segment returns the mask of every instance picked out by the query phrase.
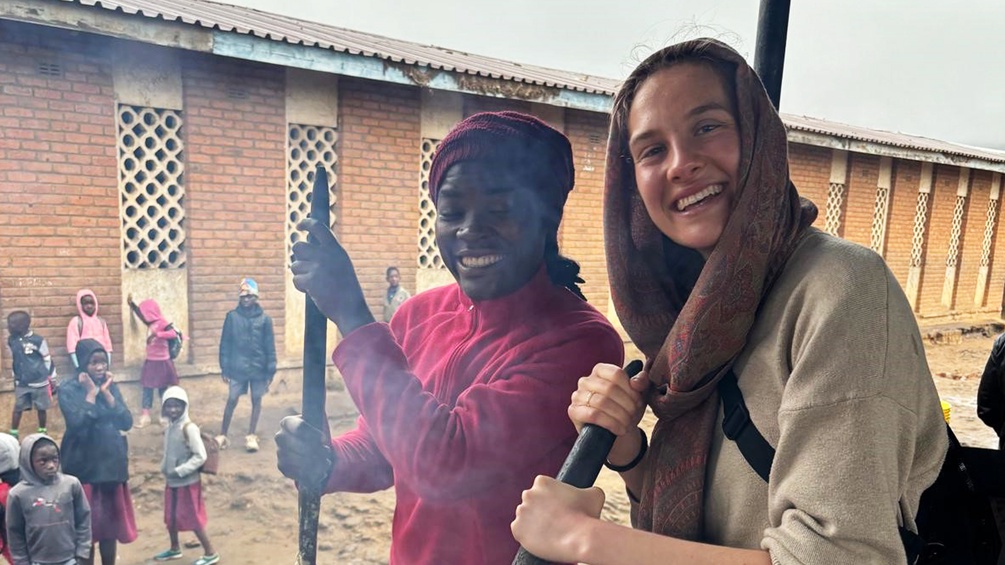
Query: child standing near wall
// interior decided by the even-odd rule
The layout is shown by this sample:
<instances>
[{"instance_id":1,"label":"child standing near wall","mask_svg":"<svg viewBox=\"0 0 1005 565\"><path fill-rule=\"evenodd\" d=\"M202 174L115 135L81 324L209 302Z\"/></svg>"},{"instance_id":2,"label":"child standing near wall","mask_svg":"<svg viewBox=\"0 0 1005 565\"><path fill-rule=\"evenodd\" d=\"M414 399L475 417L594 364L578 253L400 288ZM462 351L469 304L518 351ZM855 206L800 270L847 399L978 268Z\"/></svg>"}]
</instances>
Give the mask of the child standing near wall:
<instances>
[{"instance_id":1,"label":"child standing near wall","mask_svg":"<svg viewBox=\"0 0 1005 565\"><path fill-rule=\"evenodd\" d=\"M150 423L150 411L153 404L153 390L157 389L162 400L165 388L179 384L179 379L169 352L168 340L178 337L178 333L170 327L170 323L164 319L159 306L154 299L143 300L138 307L130 295L127 299L130 309L148 328L146 351L146 358L141 372L142 396L142 413L136 428L142 428ZM167 424L162 416L160 420L162 425Z\"/></svg>"},{"instance_id":2,"label":"child standing near wall","mask_svg":"<svg viewBox=\"0 0 1005 565\"><path fill-rule=\"evenodd\" d=\"M18 564L31 564L75 565L78 559L87 559L91 550L91 525L90 508L79 479L60 472L60 452L54 440L45 434L32 434L23 441L20 451L21 482L9 492L7 520L12 559Z\"/></svg>"},{"instance_id":3,"label":"child standing near wall","mask_svg":"<svg viewBox=\"0 0 1005 565\"><path fill-rule=\"evenodd\" d=\"M18 310L10 313L7 319L9 333L8 344L12 355L15 386L15 403L10 433L14 437L18 437L20 421L23 411L30 410L34 407L37 411L38 433L46 433L46 411L50 408L52 397L52 385L51 380L54 375L54 368L47 343L45 339L30 330L31 318L27 312Z\"/></svg>"},{"instance_id":4,"label":"child standing near wall","mask_svg":"<svg viewBox=\"0 0 1005 565\"><path fill-rule=\"evenodd\" d=\"M65 473L77 477L81 482L92 511L92 538L101 555L102 565L115 565L118 543L131 543L137 536L132 500L128 485L128 447L126 436L122 434L132 428L132 416L111 373L107 371L107 355L100 343L91 339L83 339L78 342L75 352L82 369L76 379L67 379L60 385L59 404L67 426L61 445ZM93 548L92 555L81 562L86 565L93 565Z\"/></svg>"},{"instance_id":5,"label":"child standing near wall","mask_svg":"<svg viewBox=\"0 0 1005 565\"><path fill-rule=\"evenodd\" d=\"M109 366L111 366L112 343L106 321L98 315L98 303L95 293L89 289L82 289L77 293L75 302L78 314L69 321L66 334L66 348L69 353L74 369L79 371L79 364L75 354L76 343L81 339L88 338L96 340L104 347L109 357Z\"/></svg>"},{"instance_id":6,"label":"child standing near wall","mask_svg":"<svg viewBox=\"0 0 1005 565\"><path fill-rule=\"evenodd\" d=\"M240 397L250 390L252 406L249 428L245 443L246 451L257 452L259 445L256 429L260 415L262 401L276 372L276 356L273 326L271 318L265 314L258 302L258 285L253 279L244 278L239 289L239 305L227 314L223 327L219 349L219 358L223 380L230 386L222 422L221 435L216 438L222 450L230 444L227 436L235 408Z\"/></svg>"},{"instance_id":7,"label":"child standing near wall","mask_svg":"<svg viewBox=\"0 0 1005 565\"><path fill-rule=\"evenodd\" d=\"M171 386L164 392L162 403L162 415L170 421L165 430L164 447L161 468L166 480L164 517L169 534L170 548L154 556L154 561L166 561L182 558L182 553L178 535L179 531L192 531L203 545L204 555L195 561L195 565L210 565L219 562L220 558L214 551L205 530L207 519L201 491L200 469L207 458L207 453L198 428L188 417L189 402L186 392L180 386Z\"/></svg>"},{"instance_id":8,"label":"child standing near wall","mask_svg":"<svg viewBox=\"0 0 1005 565\"><path fill-rule=\"evenodd\" d=\"M386 279L388 286L384 299L383 306L383 321L389 323L394 314L404 301L410 298L410 294L404 288L400 283L401 277L399 269L395 266L389 266L386 270Z\"/></svg>"}]
</instances>

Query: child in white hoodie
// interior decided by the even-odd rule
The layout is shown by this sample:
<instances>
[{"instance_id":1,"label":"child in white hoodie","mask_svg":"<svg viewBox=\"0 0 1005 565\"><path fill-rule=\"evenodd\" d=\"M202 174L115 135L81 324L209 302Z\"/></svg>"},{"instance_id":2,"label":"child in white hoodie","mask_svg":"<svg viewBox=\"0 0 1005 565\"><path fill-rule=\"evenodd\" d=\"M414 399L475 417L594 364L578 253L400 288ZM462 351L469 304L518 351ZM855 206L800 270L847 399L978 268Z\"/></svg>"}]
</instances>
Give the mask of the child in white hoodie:
<instances>
[{"instance_id":1,"label":"child in white hoodie","mask_svg":"<svg viewBox=\"0 0 1005 565\"><path fill-rule=\"evenodd\" d=\"M166 479L165 500L165 523L168 529L171 547L153 557L155 561L166 561L182 558L182 553L178 536L178 531L192 531L203 545L204 555L195 561L193 565L211 565L219 562L220 556L214 551L205 530L207 519L201 491L200 469L207 457L206 449L200 435L200 429L188 418L188 396L180 386L171 386L164 392L162 400L162 416L170 422L165 428L164 451L161 468Z\"/></svg>"}]
</instances>

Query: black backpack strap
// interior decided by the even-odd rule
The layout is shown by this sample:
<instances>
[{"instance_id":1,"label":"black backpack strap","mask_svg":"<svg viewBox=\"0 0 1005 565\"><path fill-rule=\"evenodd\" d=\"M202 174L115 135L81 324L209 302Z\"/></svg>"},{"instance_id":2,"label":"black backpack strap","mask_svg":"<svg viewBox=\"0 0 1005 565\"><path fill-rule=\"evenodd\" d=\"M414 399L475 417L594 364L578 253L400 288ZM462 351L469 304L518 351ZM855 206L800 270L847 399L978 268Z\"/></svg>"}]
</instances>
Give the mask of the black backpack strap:
<instances>
[{"instance_id":1,"label":"black backpack strap","mask_svg":"<svg viewBox=\"0 0 1005 565\"><path fill-rule=\"evenodd\" d=\"M920 535L907 529L902 526L898 526L898 530L902 543L904 547L908 565L913 565L917 564L920 557L925 548L925 542Z\"/></svg>"},{"instance_id":2,"label":"black backpack strap","mask_svg":"<svg viewBox=\"0 0 1005 565\"><path fill-rule=\"evenodd\" d=\"M723 406L724 413L722 427L725 437L735 442L744 458L754 471L767 483L775 453L774 448L767 442L753 423L742 396L734 373L731 368L718 383L718 389Z\"/></svg>"},{"instance_id":3,"label":"black backpack strap","mask_svg":"<svg viewBox=\"0 0 1005 565\"><path fill-rule=\"evenodd\" d=\"M737 382L734 372L730 369L717 385L724 412L722 427L725 437L735 442L743 457L753 470L766 482L768 481L775 451L761 434L752 421ZM898 530L907 555L907 563L911 565L916 563L926 544L920 535L900 526ZM957 441L950 430L951 442Z\"/></svg>"}]
</instances>

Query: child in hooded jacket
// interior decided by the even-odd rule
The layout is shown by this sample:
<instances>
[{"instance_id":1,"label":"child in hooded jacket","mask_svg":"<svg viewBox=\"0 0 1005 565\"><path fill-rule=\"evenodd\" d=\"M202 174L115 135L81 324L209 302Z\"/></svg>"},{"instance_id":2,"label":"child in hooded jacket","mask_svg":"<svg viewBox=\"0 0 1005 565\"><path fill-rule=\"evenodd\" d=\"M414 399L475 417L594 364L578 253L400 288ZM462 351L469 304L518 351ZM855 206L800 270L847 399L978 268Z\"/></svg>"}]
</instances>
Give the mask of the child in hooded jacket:
<instances>
[{"instance_id":1,"label":"child in hooded jacket","mask_svg":"<svg viewBox=\"0 0 1005 565\"><path fill-rule=\"evenodd\" d=\"M142 413L136 428L142 428L150 423L150 411L153 405L153 390L157 389L162 400L166 388L179 383L178 375L169 351L168 341L179 336L162 314L158 303L152 299L143 300L137 307L130 295L127 302L132 311L148 328L146 351L146 358L141 372L142 396ZM161 424L166 425L165 421L161 417Z\"/></svg>"},{"instance_id":2,"label":"child in hooded jacket","mask_svg":"<svg viewBox=\"0 0 1005 565\"><path fill-rule=\"evenodd\" d=\"M108 356L109 366L111 365L112 343L107 323L103 318L98 315L98 301L94 292L89 289L82 289L77 292L75 304L78 312L68 323L66 334L66 347L75 370L79 370L80 366L75 353L76 346L80 339L89 338L98 341L105 349Z\"/></svg>"},{"instance_id":3,"label":"child in hooded jacket","mask_svg":"<svg viewBox=\"0 0 1005 565\"><path fill-rule=\"evenodd\" d=\"M154 556L154 561L166 561L183 557L178 537L178 531L192 531L203 545L204 555L195 561L195 565L210 565L218 562L220 558L214 551L205 530L207 518L202 496L200 469L208 457L198 426L189 419L189 402L185 390L179 386L172 386L165 391L162 401L162 414L169 422L165 429L164 446L161 468L166 480L164 503L164 517L172 547Z\"/></svg>"},{"instance_id":4,"label":"child in hooded jacket","mask_svg":"<svg viewBox=\"0 0 1005 565\"><path fill-rule=\"evenodd\" d=\"M101 555L103 565L115 565L118 543L131 543L137 536L133 507L128 484L128 445L124 433L132 428L132 416L111 373L107 371L107 355L100 343L92 339L83 339L78 342L75 352L81 364L81 370L76 379L65 379L60 386L59 405L65 420L66 429L61 446L64 472L80 479L92 511L92 538ZM82 562L91 565L93 557Z\"/></svg>"},{"instance_id":5,"label":"child in hooded jacket","mask_svg":"<svg viewBox=\"0 0 1005 565\"><path fill-rule=\"evenodd\" d=\"M16 438L8 434L0 433L0 541L2 545L0 552L9 564L13 563L7 536L6 515L7 502L10 489L20 482L20 464L19 459L20 445Z\"/></svg>"},{"instance_id":6,"label":"child in hooded jacket","mask_svg":"<svg viewBox=\"0 0 1005 565\"><path fill-rule=\"evenodd\" d=\"M11 489L8 498L7 530L14 565L76 565L78 560L87 560L91 550L91 531L90 508L81 484L77 478L60 472L59 449L53 439L43 434L32 434L24 439L20 451L21 482Z\"/></svg>"}]
</instances>

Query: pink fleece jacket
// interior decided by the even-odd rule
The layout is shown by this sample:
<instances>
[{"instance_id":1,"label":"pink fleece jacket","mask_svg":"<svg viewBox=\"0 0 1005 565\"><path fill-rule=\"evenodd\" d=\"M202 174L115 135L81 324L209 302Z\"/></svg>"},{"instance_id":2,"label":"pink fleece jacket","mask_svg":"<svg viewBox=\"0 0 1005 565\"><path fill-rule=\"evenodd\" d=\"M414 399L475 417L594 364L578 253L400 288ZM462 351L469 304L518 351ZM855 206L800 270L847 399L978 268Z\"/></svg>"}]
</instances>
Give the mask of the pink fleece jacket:
<instances>
[{"instance_id":1,"label":"pink fleece jacket","mask_svg":"<svg viewBox=\"0 0 1005 565\"><path fill-rule=\"evenodd\" d=\"M101 343L108 353L113 352L112 343L107 324L104 319L99 316L99 305L96 295L89 289L82 289L76 293L76 304L78 315L72 318L68 324L66 335L66 347L68 352L73 353L79 340L87 338L93 339ZM81 299L86 296L91 296L95 304L95 311L93 315L86 315L81 306Z\"/></svg>"},{"instance_id":2,"label":"pink fleece jacket","mask_svg":"<svg viewBox=\"0 0 1005 565\"><path fill-rule=\"evenodd\" d=\"M139 304L139 309L148 325L148 335L155 338L147 342L146 351L146 359L152 361L170 360L170 355L168 345L168 340L176 336L175 332L166 328L171 323L164 319L158 304L152 299L146 299Z\"/></svg>"}]
</instances>

